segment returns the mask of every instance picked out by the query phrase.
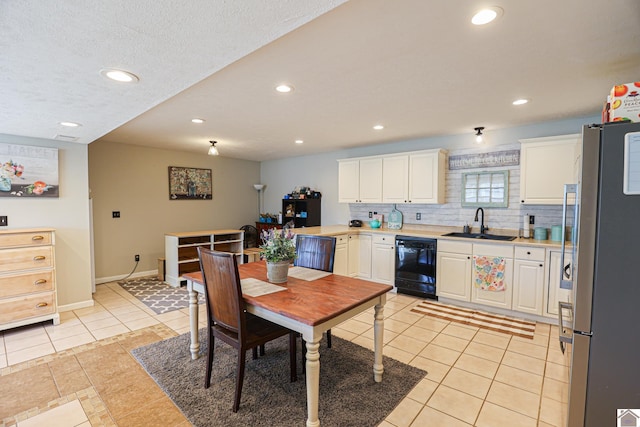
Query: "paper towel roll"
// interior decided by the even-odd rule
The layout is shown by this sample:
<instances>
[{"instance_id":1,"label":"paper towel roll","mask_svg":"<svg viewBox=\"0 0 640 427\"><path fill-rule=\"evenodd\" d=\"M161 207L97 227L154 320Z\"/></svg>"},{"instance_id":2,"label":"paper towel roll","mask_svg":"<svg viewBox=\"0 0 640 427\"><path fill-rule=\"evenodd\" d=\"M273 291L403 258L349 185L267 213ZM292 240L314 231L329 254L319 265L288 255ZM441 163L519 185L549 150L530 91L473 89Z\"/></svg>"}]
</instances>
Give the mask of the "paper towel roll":
<instances>
[{"instance_id":1,"label":"paper towel roll","mask_svg":"<svg viewBox=\"0 0 640 427\"><path fill-rule=\"evenodd\" d=\"M526 238L530 238L530 218L528 214L526 215L524 215L523 224L523 237Z\"/></svg>"}]
</instances>

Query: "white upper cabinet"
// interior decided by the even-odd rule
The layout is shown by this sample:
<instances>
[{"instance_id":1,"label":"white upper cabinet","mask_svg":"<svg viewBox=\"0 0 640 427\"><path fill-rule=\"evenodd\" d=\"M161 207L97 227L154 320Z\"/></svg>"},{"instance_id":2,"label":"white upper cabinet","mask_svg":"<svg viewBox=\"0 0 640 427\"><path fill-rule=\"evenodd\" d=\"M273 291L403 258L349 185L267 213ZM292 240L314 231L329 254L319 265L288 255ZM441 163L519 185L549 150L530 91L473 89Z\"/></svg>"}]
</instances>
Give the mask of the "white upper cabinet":
<instances>
[{"instance_id":1,"label":"white upper cabinet","mask_svg":"<svg viewBox=\"0 0 640 427\"><path fill-rule=\"evenodd\" d=\"M555 205L563 203L564 184L576 184L579 173L579 160L581 153L581 141L579 133L552 137L525 139L520 140L521 144L520 195L520 202L524 204L536 204Z\"/></svg>"},{"instance_id":2,"label":"white upper cabinet","mask_svg":"<svg viewBox=\"0 0 640 427\"><path fill-rule=\"evenodd\" d=\"M383 158L383 203L410 203L431 204L444 203L445 195L446 151L438 149L409 153L405 155L390 156Z\"/></svg>"},{"instance_id":3,"label":"white upper cabinet","mask_svg":"<svg viewBox=\"0 0 640 427\"><path fill-rule=\"evenodd\" d=\"M380 203L382 200L382 157L373 158L351 159L339 160L338 194L340 203Z\"/></svg>"}]
</instances>

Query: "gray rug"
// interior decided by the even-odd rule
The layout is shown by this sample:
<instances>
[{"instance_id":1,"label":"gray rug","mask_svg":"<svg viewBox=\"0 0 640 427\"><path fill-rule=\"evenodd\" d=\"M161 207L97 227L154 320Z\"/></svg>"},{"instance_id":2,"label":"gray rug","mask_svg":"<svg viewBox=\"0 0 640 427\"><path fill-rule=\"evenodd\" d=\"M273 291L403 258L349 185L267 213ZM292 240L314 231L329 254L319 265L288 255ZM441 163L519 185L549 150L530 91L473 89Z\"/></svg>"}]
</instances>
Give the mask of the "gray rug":
<instances>
[{"instance_id":1,"label":"gray rug","mask_svg":"<svg viewBox=\"0 0 640 427\"><path fill-rule=\"evenodd\" d=\"M160 280L156 277L144 277L117 282L121 287L126 290L151 309L157 314L160 314L179 309L188 307L189 301L188 290L184 287L173 287ZM198 300L199 304L204 304L204 296L198 293Z\"/></svg>"},{"instance_id":2,"label":"gray rug","mask_svg":"<svg viewBox=\"0 0 640 427\"><path fill-rule=\"evenodd\" d=\"M213 426L264 426L277 427L304 426L306 422L306 394L305 377L301 370L301 352L298 351L298 382L289 382L288 336L266 344L266 355L254 361L248 351L243 391L239 411L233 414L232 408L235 385L236 353L231 347L216 341L211 387L204 389L204 380L206 361L206 347L205 328L200 333L202 347L200 358L194 361L190 358L188 333L183 335L132 350L132 354L180 409L193 425L198 427ZM320 349L321 357L319 416L322 426L360 427L377 426L399 403L426 374L426 372L384 356L383 382L375 383L373 379L373 351L333 336L332 348L328 349L323 339Z\"/></svg>"}]
</instances>

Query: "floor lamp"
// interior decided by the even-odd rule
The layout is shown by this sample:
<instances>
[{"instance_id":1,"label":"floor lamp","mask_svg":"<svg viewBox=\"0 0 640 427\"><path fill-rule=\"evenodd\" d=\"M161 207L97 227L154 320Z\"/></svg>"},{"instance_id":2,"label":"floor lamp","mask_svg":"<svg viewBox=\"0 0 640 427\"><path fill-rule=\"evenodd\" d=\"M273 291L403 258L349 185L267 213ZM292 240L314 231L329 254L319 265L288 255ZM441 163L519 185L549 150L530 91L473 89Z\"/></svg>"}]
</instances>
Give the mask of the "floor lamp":
<instances>
[{"instance_id":1,"label":"floor lamp","mask_svg":"<svg viewBox=\"0 0 640 427\"><path fill-rule=\"evenodd\" d=\"M265 186L264 184L254 184L254 187L258 194L258 219L259 221L261 211L260 200L260 196L261 192Z\"/></svg>"}]
</instances>

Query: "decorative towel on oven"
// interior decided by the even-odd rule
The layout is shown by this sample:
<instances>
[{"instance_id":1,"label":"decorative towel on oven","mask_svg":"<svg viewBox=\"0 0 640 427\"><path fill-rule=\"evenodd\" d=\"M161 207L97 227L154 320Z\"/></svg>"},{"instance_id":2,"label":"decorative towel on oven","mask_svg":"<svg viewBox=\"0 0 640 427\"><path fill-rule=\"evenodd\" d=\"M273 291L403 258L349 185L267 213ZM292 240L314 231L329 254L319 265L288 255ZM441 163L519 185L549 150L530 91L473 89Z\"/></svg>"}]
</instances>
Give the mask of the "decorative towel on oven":
<instances>
[{"instance_id":1,"label":"decorative towel on oven","mask_svg":"<svg viewBox=\"0 0 640 427\"><path fill-rule=\"evenodd\" d=\"M474 284L476 288L488 291L505 291L504 277L505 265L505 259L502 257L478 256L474 256Z\"/></svg>"}]
</instances>

